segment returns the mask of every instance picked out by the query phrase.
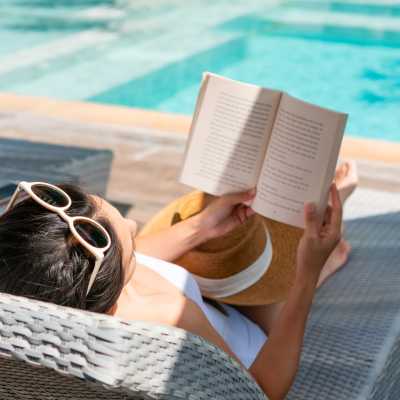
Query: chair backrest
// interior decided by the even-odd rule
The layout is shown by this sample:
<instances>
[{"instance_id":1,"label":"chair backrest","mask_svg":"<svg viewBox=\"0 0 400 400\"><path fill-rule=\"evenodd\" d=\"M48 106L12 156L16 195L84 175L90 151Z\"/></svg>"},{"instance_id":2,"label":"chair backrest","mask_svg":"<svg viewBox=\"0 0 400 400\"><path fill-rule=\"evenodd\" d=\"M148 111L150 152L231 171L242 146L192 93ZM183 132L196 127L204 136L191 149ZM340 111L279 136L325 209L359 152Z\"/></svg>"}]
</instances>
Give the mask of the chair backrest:
<instances>
[{"instance_id":1,"label":"chair backrest","mask_svg":"<svg viewBox=\"0 0 400 400\"><path fill-rule=\"evenodd\" d=\"M0 396L1 400L16 399L42 400L53 399L182 399L251 400L266 399L265 395L249 373L245 370L231 357L216 346L200 337L178 328L141 321L126 321L106 315L79 310L6 294L0 294Z\"/></svg>"}]
</instances>

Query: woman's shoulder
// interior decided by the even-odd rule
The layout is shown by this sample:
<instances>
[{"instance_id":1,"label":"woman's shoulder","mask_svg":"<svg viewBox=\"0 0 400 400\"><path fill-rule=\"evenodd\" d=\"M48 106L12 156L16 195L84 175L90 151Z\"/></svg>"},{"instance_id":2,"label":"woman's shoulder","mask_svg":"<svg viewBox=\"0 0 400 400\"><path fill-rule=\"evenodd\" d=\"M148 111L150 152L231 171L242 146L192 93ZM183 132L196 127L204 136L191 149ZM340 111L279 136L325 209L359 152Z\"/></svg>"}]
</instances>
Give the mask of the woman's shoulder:
<instances>
[{"instance_id":1,"label":"woman's shoulder","mask_svg":"<svg viewBox=\"0 0 400 400\"><path fill-rule=\"evenodd\" d=\"M171 325L176 320L182 306L183 300L181 295L179 294L167 292L161 292L143 295L131 294L128 288L125 294L122 294L118 300L114 313L115 316L129 320L138 320Z\"/></svg>"},{"instance_id":2,"label":"woman's shoulder","mask_svg":"<svg viewBox=\"0 0 400 400\"><path fill-rule=\"evenodd\" d=\"M206 317L203 311L194 301L182 294L163 292L150 297L146 304L137 311L143 319L161 323L188 330L196 334L201 334L202 330L202 323Z\"/></svg>"},{"instance_id":3,"label":"woman's shoulder","mask_svg":"<svg viewBox=\"0 0 400 400\"><path fill-rule=\"evenodd\" d=\"M194 302L182 294L167 292L162 292L133 300L132 298L123 299L119 299L115 315L119 317L130 320L138 320L163 324L184 329L201 336L202 332L202 318L207 319L199 306Z\"/></svg>"}]
</instances>

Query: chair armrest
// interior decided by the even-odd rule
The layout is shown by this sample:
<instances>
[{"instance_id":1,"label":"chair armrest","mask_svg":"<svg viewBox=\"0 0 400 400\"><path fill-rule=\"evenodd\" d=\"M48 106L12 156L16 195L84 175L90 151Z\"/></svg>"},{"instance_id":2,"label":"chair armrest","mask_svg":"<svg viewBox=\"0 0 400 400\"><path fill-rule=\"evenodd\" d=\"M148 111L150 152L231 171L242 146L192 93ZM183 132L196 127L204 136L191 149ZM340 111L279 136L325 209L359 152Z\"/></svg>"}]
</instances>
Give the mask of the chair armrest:
<instances>
[{"instance_id":1,"label":"chair armrest","mask_svg":"<svg viewBox=\"0 0 400 400\"><path fill-rule=\"evenodd\" d=\"M111 316L59 306L22 297L5 294L0 294L0 357L6 357L22 360L25 364L47 368L77 378L108 390L127 393L134 398L183 400L181 399L252 400L265 400L266 396L250 374L245 370L230 356L216 346L201 337L179 328L142 321L127 321ZM58 390L57 380L53 378L46 383L48 390ZM17 387L20 384L16 380L11 383Z\"/></svg>"}]
</instances>

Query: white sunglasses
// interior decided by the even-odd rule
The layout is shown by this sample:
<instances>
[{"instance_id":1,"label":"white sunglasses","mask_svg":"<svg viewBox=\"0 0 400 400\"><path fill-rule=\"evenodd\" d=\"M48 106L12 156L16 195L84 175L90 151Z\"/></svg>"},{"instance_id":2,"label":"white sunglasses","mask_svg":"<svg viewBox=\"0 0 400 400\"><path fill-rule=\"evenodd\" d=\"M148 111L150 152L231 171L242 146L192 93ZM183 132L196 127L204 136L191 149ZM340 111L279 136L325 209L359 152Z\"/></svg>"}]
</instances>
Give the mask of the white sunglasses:
<instances>
[{"instance_id":1,"label":"white sunglasses","mask_svg":"<svg viewBox=\"0 0 400 400\"><path fill-rule=\"evenodd\" d=\"M69 195L57 186L42 182L30 182L21 181L18 185L5 210L4 213L11 209L15 202L19 193L22 189L32 197L37 202L47 209L56 213L65 221L67 222L74 237L96 258L96 262L90 278L87 290L86 295L89 293L104 257L104 253L111 247L111 237L104 227L93 219L81 216L71 217L64 212L71 206L72 201Z\"/></svg>"}]
</instances>

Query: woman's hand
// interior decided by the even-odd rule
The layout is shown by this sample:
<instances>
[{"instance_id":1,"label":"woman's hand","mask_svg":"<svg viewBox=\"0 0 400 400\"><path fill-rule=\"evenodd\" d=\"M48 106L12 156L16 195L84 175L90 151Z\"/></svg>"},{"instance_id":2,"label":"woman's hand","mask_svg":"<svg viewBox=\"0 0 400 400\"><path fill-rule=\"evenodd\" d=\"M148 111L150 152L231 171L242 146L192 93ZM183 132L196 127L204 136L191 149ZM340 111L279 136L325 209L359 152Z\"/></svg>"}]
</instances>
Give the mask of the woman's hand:
<instances>
[{"instance_id":1,"label":"woman's hand","mask_svg":"<svg viewBox=\"0 0 400 400\"><path fill-rule=\"evenodd\" d=\"M239 225L246 221L249 217L255 213L250 207L250 203L253 199L256 193L256 188L243 192L233 193L220 196L215 199L205 208L198 214L192 218L196 218L196 223L202 233L202 237L205 241L225 234L232 230Z\"/></svg>"},{"instance_id":2,"label":"woman's hand","mask_svg":"<svg viewBox=\"0 0 400 400\"><path fill-rule=\"evenodd\" d=\"M311 281L316 285L321 271L330 254L340 241L341 235L342 213L342 206L336 185L333 183L330 188L330 193L332 205L327 207L325 214L322 218L317 215L315 204L311 203L306 204L304 208L305 220L305 229L297 250L297 268L296 279Z\"/></svg>"}]
</instances>

